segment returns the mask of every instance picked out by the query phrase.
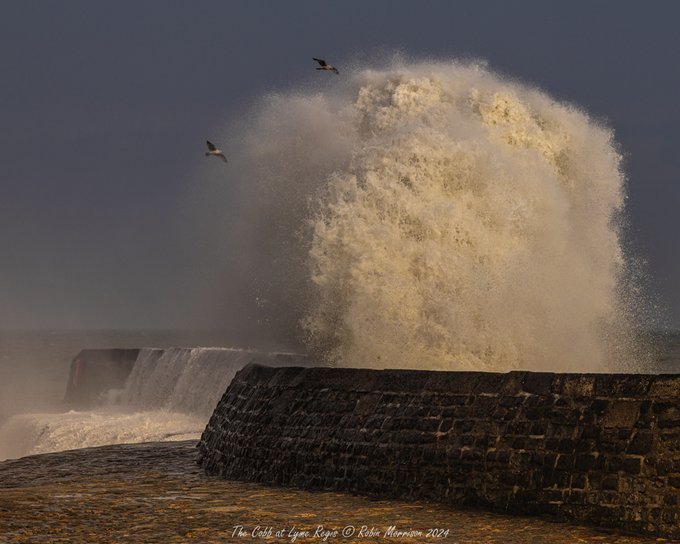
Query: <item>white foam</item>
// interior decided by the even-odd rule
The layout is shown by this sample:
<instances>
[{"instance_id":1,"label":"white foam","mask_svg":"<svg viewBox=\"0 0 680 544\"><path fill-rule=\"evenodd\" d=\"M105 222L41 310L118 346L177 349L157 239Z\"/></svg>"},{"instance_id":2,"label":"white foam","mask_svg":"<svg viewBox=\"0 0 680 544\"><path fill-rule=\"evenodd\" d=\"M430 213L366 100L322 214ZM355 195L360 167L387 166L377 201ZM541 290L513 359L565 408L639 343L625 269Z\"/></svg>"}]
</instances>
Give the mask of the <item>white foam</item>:
<instances>
[{"instance_id":1,"label":"white foam","mask_svg":"<svg viewBox=\"0 0 680 544\"><path fill-rule=\"evenodd\" d=\"M30 455L111 444L198 439L205 426L205 418L175 412L159 411L127 412L119 408L104 408L94 411L72 411L65 413L45 413L12 415L0 428L0 460Z\"/></svg>"},{"instance_id":2,"label":"white foam","mask_svg":"<svg viewBox=\"0 0 680 544\"><path fill-rule=\"evenodd\" d=\"M122 404L137 406L142 409L161 409L204 416L206 421L237 371L253 359L258 354L254 351L224 348L170 348L166 349L142 349L121 395Z\"/></svg>"},{"instance_id":3,"label":"white foam","mask_svg":"<svg viewBox=\"0 0 680 544\"><path fill-rule=\"evenodd\" d=\"M624 175L612 131L572 105L557 102L530 86L507 80L476 64L432 62L410 63L396 62L384 69L347 71L333 91L278 95L265 101L247 139L250 153L243 156L254 165L244 178L258 193L254 210L246 207L254 231L266 233L270 244L252 249L271 256L277 277L265 279L271 316L279 316L292 306L284 293L294 293L309 346L337 365L441 369L589 371L630 370L621 350L613 361L612 346L630 336L632 307L623 280L626 265L617 221L624 207ZM309 229L300 228L307 216Z\"/></svg>"}]
</instances>

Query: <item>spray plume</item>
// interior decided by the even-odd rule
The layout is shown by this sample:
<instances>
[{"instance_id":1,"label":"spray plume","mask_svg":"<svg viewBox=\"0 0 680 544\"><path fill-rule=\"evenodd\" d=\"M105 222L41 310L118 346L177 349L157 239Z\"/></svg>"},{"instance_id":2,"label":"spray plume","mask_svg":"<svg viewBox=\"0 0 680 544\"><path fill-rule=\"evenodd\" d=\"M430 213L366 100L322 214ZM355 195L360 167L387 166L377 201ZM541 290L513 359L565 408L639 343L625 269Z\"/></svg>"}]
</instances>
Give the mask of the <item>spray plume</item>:
<instances>
[{"instance_id":1,"label":"spray plume","mask_svg":"<svg viewBox=\"0 0 680 544\"><path fill-rule=\"evenodd\" d=\"M630 337L632 306L623 283L626 268L619 227L624 201L624 178L612 131L573 106L557 102L534 88L502 78L477 63L395 62L384 70L356 70L332 91L269 96L259 107L242 149L244 161L240 174L252 190L244 195L240 222L252 230L240 266L243 291L259 301L259 318L284 337L302 336L307 346L333 364L353 366L449 369L587 371L626 370L621 348L612 361L613 346Z\"/></svg>"}]
</instances>

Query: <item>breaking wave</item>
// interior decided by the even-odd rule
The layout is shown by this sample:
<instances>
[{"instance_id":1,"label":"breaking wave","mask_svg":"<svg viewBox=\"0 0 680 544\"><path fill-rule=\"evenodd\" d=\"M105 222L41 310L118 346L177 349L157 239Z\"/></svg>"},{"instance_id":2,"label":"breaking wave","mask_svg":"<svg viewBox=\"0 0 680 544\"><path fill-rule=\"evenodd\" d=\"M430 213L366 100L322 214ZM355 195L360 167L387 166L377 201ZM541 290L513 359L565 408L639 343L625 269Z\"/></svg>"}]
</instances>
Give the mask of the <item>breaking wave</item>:
<instances>
[{"instance_id":1,"label":"breaking wave","mask_svg":"<svg viewBox=\"0 0 680 544\"><path fill-rule=\"evenodd\" d=\"M295 327L310 349L331 363L350 366L492 370L526 369L560 371L628 369L634 301L626 282L626 262L620 235L625 180L612 131L572 105L561 103L528 85L508 80L475 63L395 62L385 70L356 70L334 89L267 97L245 138L243 178L254 189L240 219L254 225L252 266L247 274L263 315L290 335Z\"/></svg>"}]
</instances>

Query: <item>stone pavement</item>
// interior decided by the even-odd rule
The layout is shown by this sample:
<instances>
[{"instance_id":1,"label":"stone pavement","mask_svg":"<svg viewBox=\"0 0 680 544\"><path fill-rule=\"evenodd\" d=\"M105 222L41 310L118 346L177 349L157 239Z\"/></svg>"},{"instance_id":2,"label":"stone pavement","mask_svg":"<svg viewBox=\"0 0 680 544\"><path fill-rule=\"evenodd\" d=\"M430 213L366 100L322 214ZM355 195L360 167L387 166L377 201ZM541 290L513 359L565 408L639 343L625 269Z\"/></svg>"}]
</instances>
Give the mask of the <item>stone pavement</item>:
<instances>
[{"instance_id":1,"label":"stone pavement","mask_svg":"<svg viewBox=\"0 0 680 544\"><path fill-rule=\"evenodd\" d=\"M442 505L368 499L340 493L312 492L220 480L205 476L195 463L195 441L110 446L35 456L0 463L0 543L237 543L322 543L388 543L441 542L463 544L571 544L578 543L637 544L669 541L534 519L455 509Z\"/></svg>"}]
</instances>

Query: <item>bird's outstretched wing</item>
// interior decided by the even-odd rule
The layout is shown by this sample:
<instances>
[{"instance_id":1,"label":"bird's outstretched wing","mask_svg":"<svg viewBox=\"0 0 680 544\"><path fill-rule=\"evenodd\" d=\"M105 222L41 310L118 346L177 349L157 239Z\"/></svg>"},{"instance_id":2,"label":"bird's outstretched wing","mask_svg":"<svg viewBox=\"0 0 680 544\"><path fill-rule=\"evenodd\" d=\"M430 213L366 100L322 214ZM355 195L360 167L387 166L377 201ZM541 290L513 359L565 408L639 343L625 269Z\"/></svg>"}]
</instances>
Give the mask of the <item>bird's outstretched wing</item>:
<instances>
[{"instance_id":1,"label":"bird's outstretched wing","mask_svg":"<svg viewBox=\"0 0 680 544\"><path fill-rule=\"evenodd\" d=\"M226 157L221 153L217 156L219 156L223 162L228 163L228 161Z\"/></svg>"},{"instance_id":2,"label":"bird's outstretched wing","mask_svg":"<svg viewBox=\"0 0 680 544\"><path fill-rule=\"evenodd\" d=\"M317 62L323 67L327 66L326 60L315 58L312 59Z\"/></svg>"},{"instance_id":3,"label":"bird's outstretched wing","mask_svg":"<svg viewBox=\"0 0 680 544\"><path fill-rule=\"evenodd\" d=\"M210 151L215 151L217 149L216 146L209 141L207 141L207 146Z\"/></svg>"}]
</instances>

